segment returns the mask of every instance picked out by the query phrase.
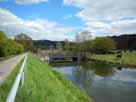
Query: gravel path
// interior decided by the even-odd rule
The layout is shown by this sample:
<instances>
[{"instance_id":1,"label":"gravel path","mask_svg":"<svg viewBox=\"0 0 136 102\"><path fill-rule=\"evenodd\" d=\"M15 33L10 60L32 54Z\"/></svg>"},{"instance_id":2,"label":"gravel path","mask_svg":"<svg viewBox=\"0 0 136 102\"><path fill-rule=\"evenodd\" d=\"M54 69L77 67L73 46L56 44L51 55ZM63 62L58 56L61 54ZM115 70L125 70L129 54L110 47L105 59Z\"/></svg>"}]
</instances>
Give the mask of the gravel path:
<instances>
[{"instance_id":1,"label":"gravel path","mask_svg":"<svg viewBox=\"0 0 136 102\"><path fill-rule=\"evenodd\" d=\"M9 60L1 61L0 64L0 86L2 83L5 79L12 71L20 61L24 58L25 54L21 54L23 55L19 55L8 59Z\"/></svg>"}]
</instances>

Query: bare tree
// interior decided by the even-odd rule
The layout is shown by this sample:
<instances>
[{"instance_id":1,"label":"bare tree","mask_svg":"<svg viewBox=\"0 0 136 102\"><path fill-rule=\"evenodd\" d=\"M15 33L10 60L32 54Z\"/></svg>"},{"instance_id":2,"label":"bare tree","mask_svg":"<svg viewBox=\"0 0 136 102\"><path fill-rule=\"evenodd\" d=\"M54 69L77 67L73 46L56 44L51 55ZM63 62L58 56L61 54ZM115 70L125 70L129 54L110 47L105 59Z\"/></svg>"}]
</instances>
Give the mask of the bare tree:
<instances>
[{"instance_id":1,"label":"bare tree","mask_svg":"<svg viewBox=\"0 0 136 102\"><path fill-rule=\"evenodd\" d=\"M92 32L88 31L84 31L80 32L77 36L76 34L76 42L79 43L89 40L93 39L92 38Z\"/></svg>"},{"instance_id":2,"label":"bare tree","mask_svg":"<svg viewBox=\"0 0 136 102\"><path fill-rule=\"evenodd\" d=\"M68 39L66 38L64 41L64 50L69 50L70 48L70 44Z\"/></svg>"}]
</instances>

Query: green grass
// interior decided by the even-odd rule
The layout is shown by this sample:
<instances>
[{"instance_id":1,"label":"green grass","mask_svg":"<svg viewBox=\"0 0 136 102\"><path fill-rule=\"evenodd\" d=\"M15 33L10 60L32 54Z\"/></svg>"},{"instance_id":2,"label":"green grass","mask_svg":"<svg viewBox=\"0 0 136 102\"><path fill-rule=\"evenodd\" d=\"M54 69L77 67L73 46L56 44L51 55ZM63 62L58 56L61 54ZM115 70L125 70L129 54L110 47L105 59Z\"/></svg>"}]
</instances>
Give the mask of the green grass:
<instances>
[{"instance_id":1,"label":"green grass","mask_svg":"<svg viewBox=\"0 0 136 102\"><path fill-rule=\"evenodd\" d=\"M15 79L18 72L21 66L22 62L22 60L11 73L6 79L2 85L0 87L0 102L6 102L6 99L11 88Z\"/></svg>"},{"instance_id":2,"label":"green grass","mask_svg":"<svg viewBox=\"0 0 136 102\"><path fill-rule=\"evenodd\" d=\"M99 55L95 55L91 56L91 59L99 60L109 62L116 63L120 63L126 65L131 65L129 66L133 65L131 66L136 66L136 53L124 53L121 59L117 59L115 55L108 54L104 55L100 55L99 53Z\"/></svg>"},{"instance_id":3,"label":"green grass","mask_svg":"<svg viewBox=\"0 0 136 102\"><path fill-rule=\"evenodd\" d=\"M49 65L41 61L37 58L31 55L30 54L28 58L27 67L25 73L26 76L25 81L24 87L20 87L16 98L16 102L91 102L91 100L85 93L80 90L74 85L73 86L72 82L67 79L62 75L53 70Z\"/></svg>"}]
</instances>

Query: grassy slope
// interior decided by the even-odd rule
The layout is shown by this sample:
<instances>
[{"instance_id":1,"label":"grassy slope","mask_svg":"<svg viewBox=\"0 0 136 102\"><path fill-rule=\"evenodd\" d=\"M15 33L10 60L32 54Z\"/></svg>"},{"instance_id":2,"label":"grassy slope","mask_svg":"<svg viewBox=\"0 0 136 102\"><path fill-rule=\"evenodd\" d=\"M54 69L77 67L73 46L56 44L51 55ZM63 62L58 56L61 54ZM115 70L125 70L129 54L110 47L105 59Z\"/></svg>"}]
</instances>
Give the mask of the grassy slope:
<instances>
[{"instance_id":1,"label":"grassy slope","mask_svg":"<svg viewBox=\"0 0 136 102\"><path fill-rule=\"evenodd\" d=\"M73 85L71 81L67 80L65 77L60 74L59 74L55 71L49 66L35 57L31 55L29 55L28 60L26 72L26 78L24 87L20 88L17 97L16 102L91 102L91 99L77 88Z\"/></svg>"},{"instance_id":2,"label":"grassy slope","mask_svg":"<svg viewBox=\"0 0 136 102\"><path fill-rule=\"evenodd\" d=\"M18 72L20 67L21 67L22 61L21 61L11 73L0 87L0 102L5 102L6 99L11 88L11 86L12 86Z\"/></svg>"},{"instance_id":3,"label":"grassy slope","mask_svg":"<svg viewBox=\"0 0 136 102\"><path fill-rule=\"evenodd\" d=\"M108 54L106 55L93 55L91 58L93 59L105 61L110 62L116 63L120 63L121 61L122 64L129 65L136 65L136 53L125 53L125 55L124 53L122 57L119 61L115 56L115 55Z\"/></svg>"}]
</instances>

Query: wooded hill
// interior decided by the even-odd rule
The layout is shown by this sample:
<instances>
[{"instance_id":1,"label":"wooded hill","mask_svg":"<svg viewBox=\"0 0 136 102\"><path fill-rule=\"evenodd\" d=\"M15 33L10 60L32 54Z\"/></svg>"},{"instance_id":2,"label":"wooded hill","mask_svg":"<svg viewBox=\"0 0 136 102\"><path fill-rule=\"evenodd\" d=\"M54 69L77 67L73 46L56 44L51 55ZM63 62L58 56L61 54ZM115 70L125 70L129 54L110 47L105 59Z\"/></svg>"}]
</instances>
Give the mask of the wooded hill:
<instances>
[{"instance_id":1,"label":"wooded hill","mask_svg":"<svg viewBox=\"0 0 136 102\"><path fill-rule=\"evenodd\" d=\"M117 49L124 50L136 50L136 34L132 34L130 35L126 34L124 35L116 36L110 37L115 41L117 48Z\"/></svg>"},{"instance_id":2,"label":"wooded hill","mask_svg":"<svg viewBox=\"0 0 136 102\"><path fill-rule=\"evenodd\" d=\"M33 43L34 45L43 49L50 49L50 47L56 48L56 46L58 43L62 43L60 44L64 45L65 41L58 41L44 40L33 40ZM74 44L74 42L70 42L69 41L70 45Z\"/></svg>"}]
</instances>

